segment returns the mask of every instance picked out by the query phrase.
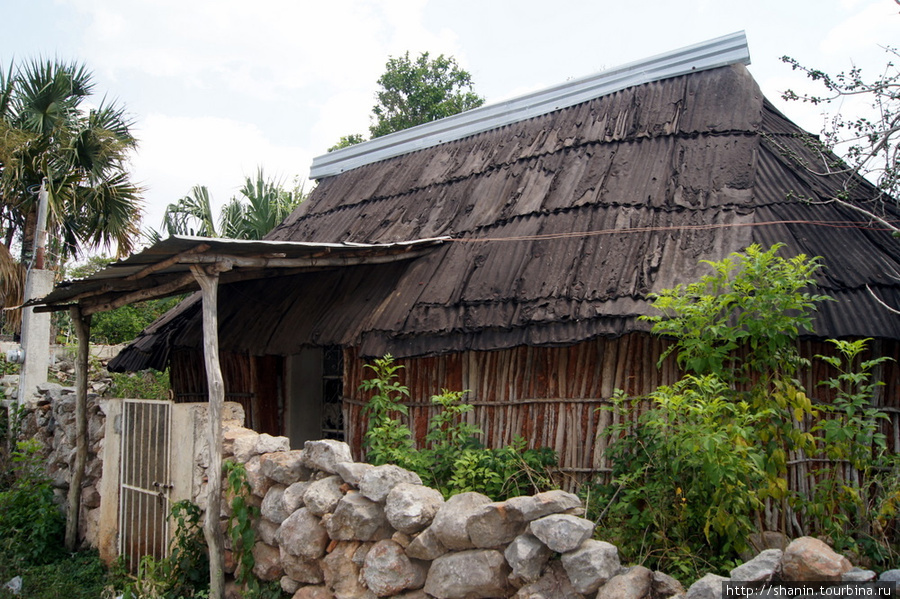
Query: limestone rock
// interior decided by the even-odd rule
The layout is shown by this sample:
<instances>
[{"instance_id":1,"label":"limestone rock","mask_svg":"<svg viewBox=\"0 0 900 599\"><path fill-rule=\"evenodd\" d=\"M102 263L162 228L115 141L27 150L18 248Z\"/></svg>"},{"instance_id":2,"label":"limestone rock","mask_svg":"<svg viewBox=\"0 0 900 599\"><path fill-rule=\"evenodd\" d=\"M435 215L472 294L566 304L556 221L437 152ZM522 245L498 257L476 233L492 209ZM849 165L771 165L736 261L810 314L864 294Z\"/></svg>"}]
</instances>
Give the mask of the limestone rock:
<instances>
[{"instance_id":1,"label":"limestone rock","mask_svg":"<svg viewBox=\"0 0 900 599\"><path fill-rule=\"evenodd\" d=\"M729 571L731 580L746 582L754 582L771 581L778 570L783 553L782 549L768 549L763 551L751 560Z\"/></svg>"},{"instance_id":2,"label":"limestone rock","mask_svg":"<svg viewBox=\"0 0 900 599\"><path fill-rule=\"evenodd\" d=\"M335 599L334 595L326 586L306 586L301 588L293 595L292 599Z\"/></svg>"},{"instance_id":3,"label":"limestone rock","mask_svg":"<svg viewBox=\"0 0 900 599\"><path fill-rule=\"evenodd\" d=\"M335 464L335 472L347 483L356 486L358 486L360 480L367 471L375 467L371 464L348 461Z\"/></svg>"},{"instance_id":4,"label":"limestone rock","mask_svg":"<svg viewBox=\"0 0 900 599\"><path fill-rule=\"evenodd\" d=\"M257 542L252 549L252 554L255 561L253 568L253 573L260 579L266 581L271 581L278 580L283 576L284 572L282 568L279 549L275 547L261 542Z\"/></svg>"},{"instance_id":5,"label":"limestone rock","mask_svg":"<svg viewBox=\"0 0 900 599\"><path fill-rule=\"evenodd\" d=\"M282 499L284 505L284 509L288 512L291 513L304 506L303 499L306 491L311 483L306 481L300 481L292 484L285 489Z\"/></svg>"},{"instance_id":6,"label":"limestone rock","mask_svg":"<svg viewBox=\"0 0 900 599\"><path fill-rule=\"evenodd\" d=\"M560 562L556 561L551 563L545 574L538 580L523 587L514 595L512 599L585 599L583 594L576 592Z\"/></svg>"},{"instance_id":7,"label":"limestone rock","mask_svg":"<svg viewBox=\"0 0 900 599\"><path fill-rule=\"evenodd\" d=\"M234 456L236 461L240 463L246 463L249 459L255 455L259 433L249 429L240 427L223 430L223 456Z\"/></svg>"},{"instance_id":8,"label":"limestone rock","mask_svg":"<svg viewBox=\"0 0 900 599\"><path fill-rule=\"evenodd\" d=\"M424 585L426 569L422 564L411 561L400 545L390 540L383 540L375 543L367 553L361 575L367 587L380 597L393 596L405 590L420 588Z\"/></svg>"},{"instance_id":9,"label":"limestone rock","mask_svg":"<svg viewBox=\"0 0 900 599\"><path fill-rule=\"evenodd\" d=\"M430 527L440 542L450 550L462 550L475 548L469 539L466 527L468 520L480 506L491 503L490 498L483 494L472 492L468 492L453 496L441 505Z\"/></svg>"},{"instance_id":10,"label":"limestone rock","mask_svg":"<svg viewBox=\"0 0 900 599\"><path fill-rule=\"evenodd\" d=\"M303 464L303 450L290 450L271 453L263 453L260 457L261 468L264 475L278 483L287 486L300 481L308 479L311 473ZM283 437L276 437L282 440Z\"/></svg>"},{"instance_id":11,"label":"limestone rock","mask_svg":"<svg viewBox=\"0 0 900 599\"><path fill-rule=\"evenodd\" d=\"M277 545L276 535L281 523L276 524L264 518L259 518L254 524L259 540L270 545Z\"/></svg>"},{"instance_id":12,"label":"limestone rock","mask_svg":"<svg viewBox=\"0 0 900 599\"><path fill-rule=\"evenodd\" d=\"M275 483L271 480L262 473L260 459L258 455L250 458L245 464L247 481L250 486L252 494L260 498L264 498L269 488Z\"/></svg>"},{"instance_id":13,"label":"limestone rock","mask_svg":"<svg viewBox=\"0 0 900 599\"><path fill-rule=\"evenodd\" d=\"M588 539L577 549L562 555L562 564L572 583L573 588L578 592L584 594L594 593L602 585L619 572L620 564L617 548L607 542Z\"/></svg>"},{"instance_id":14,"label":"limestone rock","mask_svg":"<svg viewBox=\"0 0 900 599\"><path fill-rule=\"evenodd\" d=\"M304 446L303 462L309 468L317 470L321 470L332 474L336 473L336 463L352 461L352 457L350 447L346 443L336 440L324 439L326 440L307 441Z\"/></svg>"},{"instance_id":15,"label":"limestone rock","mask_svg":"<svg viewBox=\"0 0 900 599\"><path fill-rule=\"evenodd\" d=\"M280 484L277 484L270 487L262 501L261 510L262 517L271 522L279 525L291 514L285 508L283 501L283 497L286 487Z\"/></svg>"},{"instance_id":16,"label":"limestone rock","mask_svg":"<svg viewBox=\"0 0 900 599\"><path fill-rule=\"evenodd\" d=\"M548 547L531 534L525 534L515 538L503 552L507 562L512 567L511 581L518 586L525 583L536 582L541 576L542 572L552 553Z\"/></svg>"},{"instance_id":17,"label":"limestone rock","mask_svg":"<svg viewBox=\"0 0 900 599\"><path fill-rule=\"evenodd\" d=\"M469 517L466 523L466 532L472 544L478 548L498 548L509 543L524 532L527 525L520 512L507 510L506 502L493 502L481 506Z\"/></svg>"},{"instance_id":18,"label":"limestone rock","mask_svg":"<svg viewBox=\"0 0 900 599\"><path fill-rule=\"evenodd\" d=\"M361 556L364 564L365 554L370 544L353 541L338 542L333 550L322 561L322 568L326 585L334 590L335 597L341 599L373 599L377 596L360 582L360 571L362 566L359 562Z\"/></svg>"},{"instance_id":19,"label":"limestone rock","mask_svg":"<svg viewBox=\"0 0 900 599\"><path fill-rule=\"evenodd\" d=\"M709 573L692 584L685 595L685 599L722 599L722 583L731 580L728 578Z\"/></svg>"},{"instance_id":20,"label":"limestone rock","mask_svg":"<svg viewBox=\"0 0 900 599\"><path fill-rule=\"evenodd\" d=\"M280 580L280 585L283 592L292 595L298 591L302 584L287 576L283 576Z\"/></svg>"},{"instance_id":21,"label":"limestone rock","mask_svg":"<svg viewBox=\"0 0 900 599\"><path fill-rule=\"evenodd\" d=\"M412 558L431 561L445 554L448 550L440 541L430 526L412 540L406 549L407 555Z\"/></svg>"},{"instance_id":22,"label":"limestone rock","mask_svg":"<svg viewBox=\"0 0 900 599\"><path fill-rule=\"evenodd\" d=\"M276 452L286 452L290 451L290 442L288 438L281 436L274 436L264 433L259 435L257 443L257 452L260 454L264 454Z\"/></svg>"},{"instance_id":23,"label":"limestone rock","mask_svg":"<svg viewBox=\"0 0 900 599\"><path fill-rule=\"evenodd\" d=\"M434 560L428 573L424 589L427 594L438 599L472 599L502 597L508 596L509 586L508 581L509 567L500 551L483 549L449 553Z\"/></svg>"},{"instance_id":24,"label":"limestone rock","mask_svg":"<svg viewBox=\"0 0 900 599\"><path fill-rule=\"evenodd\" d=\"M349 540L374 541L389 538L392 533L382 505L363 496L358 492L352 490L340 500L326 526L329 536L335 540Z\"/></svg>"},{"instance_id":25,"label":"limestone rock","mask_svg":"<svg viewBox=\"0 0 900 599\"><path fill-rule=\"evenodd\" d=\"M332 475L309 484L303 497L303 503L314 515L321 516L327 513L333 512L336 506L343 496L341 489L343 481L338 475Z\"/></svg>"},{"instance_id":26,"label":"limestone rock","mask_svg":"<svg viewBox=\"0 0 900 599\"><path fill-rule=\"evenodd\" d=\"M320 519L304 508L300 508L283 521L276 535L276 539L281 547L289 554L312 559L320 559L324 554L329 542L328 534Z\"/></svg>"},{"instance_id":27,"label":"limestone rock","mask_svg":"<svg viewBox=\"0 0 900 599\"><path fill-rule=\"evenodd\" d=\"M422 482L418 474L391 464L384 464L367 470L361 477L358 484L359 492L367 498L377 502L384 502L390 491L397 485L401 483L417 484L421 486Z\"/></svg>"},{"instance_id":28,"label":"limestone rock","mask_svg":"<svg viewBox=\"0 0 900 599\"><path fill-rule=\"evenodd\" d=\"M307 584L318 584L323 582L324 578L322 570L320 566L319 560L293 555L287 552L284 547L281 547L281 560L285 575L300 583Z\"/></svg>"},{"instance_id":29,"label":"limestone rock","mask_svg":"<svg viewBox=\"0 0 900 599\"><path fill-rule=\"evenodd\" d=\"M443 497L439 491L417 484L401 483L392 488L386 499L385 512L387 518L391 525L398 531L409 534L414 534L428 527L432 522L438 510L444 502Z\"/></svg>"},{"instance_id":30,"label":"limestone rock","mask_svg":"<svg viewBox=\"0 0 900 599\"><path fill-rule=\"evenodd\" d=\"M651 594L654 599L669 597L685 593L683 586L678 580L671 576L660 571L654 571L651 586Z\"/></svg>"},{"instance_id":31,"label":"limestone rock","mask_svg":"<svg viewBox=\"0 0 900 599\"><path fill-rule=\"evenodd\" d=\"M874 571L862 569L857 567L854 567L849 571L842 574L841 582L870 582L875 581L877 575Z\"/></svg>"},{"instance_id":32,"label":"limestone rock","mask_svg":"<svg viewBox=\"0 0 900 599\"><path fill-rule=\"evenodd\" d=\"M574 516L562 514L554 514L532 521L529 526L529 531L552 550L558 552L563 553L575 550L593 534L594 525L592 521Z\"/></svg>"},{"instance_id":33,"label":"limestone rock","mask_svg":"<svg viewBox=\"0 0 900 599\"><path fill-rule=\"evenodd\" d=\"M801 537L791 542L785 550L782 559L782 578L787 581L840 581L842 574L849 571L852 567L849 560L833 551L828 545L817 539L810 537Z\"/></svg>"},{"instance_id":34,"label":"limestone rock","mask_svg":"<svg viewBox=\"0 0 900 599\"><path fill-rule=\"evenodd\" d=\"M653 572L642 566L635 566L622 573L615 575L599 588L596 599L643 599L650 596L653 576Z\"/></svg>"},{"instance_id":35,"label":"limestone rock","mask_svg":"<svg viewBox=\"0 0 900 599\"><path fill-rule=\"evenodd\" d=\"M506 503L509 511L518 513L524 521L529 522L548 515L566 512L582 508L582 502L577 495L561 490L553 490L540 493L533 496L521 496L508 499Z\"/></svg>"}]
</instances>

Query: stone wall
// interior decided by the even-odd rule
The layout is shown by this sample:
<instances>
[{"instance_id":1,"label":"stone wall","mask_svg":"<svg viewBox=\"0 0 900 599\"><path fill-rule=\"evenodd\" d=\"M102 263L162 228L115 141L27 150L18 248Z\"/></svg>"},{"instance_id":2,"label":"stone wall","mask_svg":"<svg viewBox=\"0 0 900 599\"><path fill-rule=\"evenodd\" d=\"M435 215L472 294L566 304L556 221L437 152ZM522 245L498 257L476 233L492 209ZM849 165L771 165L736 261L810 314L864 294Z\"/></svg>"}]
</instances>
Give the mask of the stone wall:
<instances>
[{"instance_id":1,"label":"stone wall","mask_svg":"<svg viewBox=\"0 0 900 599\"><path fill-rule=\"evenodd\" d=\"M75 389L52 383L44 383L38 387L42 399L34 405L25 409L21 417L19 439L34 439L41 443L46 460L47 473L51 480L60 506L65 503L71 478L71 470L75 455ZM106 415L105 410L110 400L101 399L95 394L89 394L87 400L88 434L88 456L82 490L82 497L78 536L87 545L96 547L98 542L101 500L100 492L103 469L103 455Z\"/></svg>"},{"instance_id":2,"label":"stone wall","mask_svg":"<svg viewBox=\"0 0 900 599\"><path fill-rule=\"evenodd\" d=\"M445 501L438 491L423 486L416 474L392 465L374 466L353 461L347 444L329 440L307 442L303 450L289 450L287 440L236 427L225 431L225 456L245 464L254 500L262 515L256 524L255 573L262 580L276 581L296 599L373 599L377 597L456 599L497 598L534 599L660 599L685 593L680 583L671 576L639 566L624 568L616 546L594 538L594 523L584 518L581 499L569 492L553 491L496 502L478 493L463 493ZM820 541L803 537L782 548L769 549L731 573L734 580L755 581L776 579L869 581L876 573L855 568ZM710 575L693 584L686 592L688 599L720 599L723 577ZM234 569L233 555L227 554L226 565ZM241 596L231 584L231 597Z\"/></svg>"}]
</instances>

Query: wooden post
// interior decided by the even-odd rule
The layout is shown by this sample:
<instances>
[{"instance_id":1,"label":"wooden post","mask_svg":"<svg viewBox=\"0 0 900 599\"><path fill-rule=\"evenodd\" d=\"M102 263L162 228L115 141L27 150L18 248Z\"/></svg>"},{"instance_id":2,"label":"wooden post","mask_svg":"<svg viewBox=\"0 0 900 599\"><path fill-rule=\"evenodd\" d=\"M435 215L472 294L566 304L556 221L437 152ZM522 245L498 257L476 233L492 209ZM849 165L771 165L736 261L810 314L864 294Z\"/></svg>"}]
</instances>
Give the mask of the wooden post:
<instances>
[{"instance_id":1,"label":"wooden post","mask_svg":"<svg viewBox=\"0 0 900 599\"><path fill-rule=\"evenodd\" d=\"M210 599L224 599L224 538L221 526L222 478L222 413L224 401L224 385L219 356L217 322L217 305L218 273L230 267L226 265L205 269L192 265L191 270L201 289L202 303L202 322L204 356L208 385L209 417L208 441L210 462L208 471L207 506L204 523L204 534L208 547L210 563Z\"/></svg>"},{"instance_id":2,"label":"wooden post","mask_svg":"<svg viewBox=\"0 0 900 599\"><path fill-rule=\"evenodd\" d=\"M81 497L81 488L84 477L88 451L87 416L87 390L90 325L91 317L82 315L80 308L76 305L70 308L70 316L75 328L78 344L75 366L76 376L75 423L76 451L68 494L65 537L65 546L68 551L74 551L76 547Z\"/></svg>"}]
</instances>

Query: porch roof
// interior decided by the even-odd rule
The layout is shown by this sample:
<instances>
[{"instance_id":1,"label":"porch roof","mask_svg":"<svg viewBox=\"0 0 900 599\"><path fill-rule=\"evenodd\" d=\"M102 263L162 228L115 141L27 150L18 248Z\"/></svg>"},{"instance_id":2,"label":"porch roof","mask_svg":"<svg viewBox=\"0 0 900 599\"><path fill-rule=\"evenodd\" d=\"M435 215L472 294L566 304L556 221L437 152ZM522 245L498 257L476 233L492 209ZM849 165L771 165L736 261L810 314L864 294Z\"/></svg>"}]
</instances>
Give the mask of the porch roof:
<instances>
[{"instance_id":1,"label":"porch roof","mask_svg":"<svg viewBox=\"0 0 900 599\"><path fill-rule=\"evenodd\" d=\"M411 259L421 256L450 238L442 237L387 243L330 243L293 241L243 240L181 236L172 236L123 260L112 263L88 277L59 283L49 295L27 301L25 307L33 306L36 312L59 311L78 305L84 315L107 311L134 302L191 292L200 289L190 267L198 266L219 271L221 284L280 276L353 265L385 263Z\"/></svg>"}]
</instances>

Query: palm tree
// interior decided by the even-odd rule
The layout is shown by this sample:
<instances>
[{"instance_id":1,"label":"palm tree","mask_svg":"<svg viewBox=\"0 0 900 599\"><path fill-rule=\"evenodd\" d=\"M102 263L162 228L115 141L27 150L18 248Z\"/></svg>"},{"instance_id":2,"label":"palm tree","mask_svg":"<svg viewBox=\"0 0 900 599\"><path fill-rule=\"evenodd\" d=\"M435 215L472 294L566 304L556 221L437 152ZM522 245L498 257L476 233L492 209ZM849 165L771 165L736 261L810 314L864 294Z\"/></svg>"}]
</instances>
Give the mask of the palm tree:
<instances>
[{"instance_id":1,"label":"palm tree","mask_svg":"<svg viewBox=\"0 0 900 599\"><path fill-rule=\"evenodd\" d=\"M163 219L163 231L169 235L193 235L209 237L222 237L236 239L261 239L288 216L304 197L303 189L285 190L279 181L266 178L263 169L258 168L255 180L246 176L244 185L240 190L240 196L233 197L223 206L217 226L212 211L209 193L205 186L194 186L191 193L168 206ZM159 241L161 234L152 230L145 235L152 241Z\"/></svg>"},{"instance_id":2,"label":"palm tree","mask_svg":"<svg viewBox=\"0 0 900 599\"><path fill-rule=\"evenodd\" d=\"M121 107L103 98L98 107L87 110L82 105L90 97L94 87L91 74L82 64L35 59L16 69L11 64L7 73L0 78L0 211L7 249L17 237L21 239L21 257L24 262L33 250L37 211L37 187L46 179L50 198L47 227L49 243L57 264L92 247L116 245L119 256L129 253L139 237L138 224L141 212L141 189L130 180L125 163L137 144L131 132L132 123Z\"/></svg>"}]
</instances>

